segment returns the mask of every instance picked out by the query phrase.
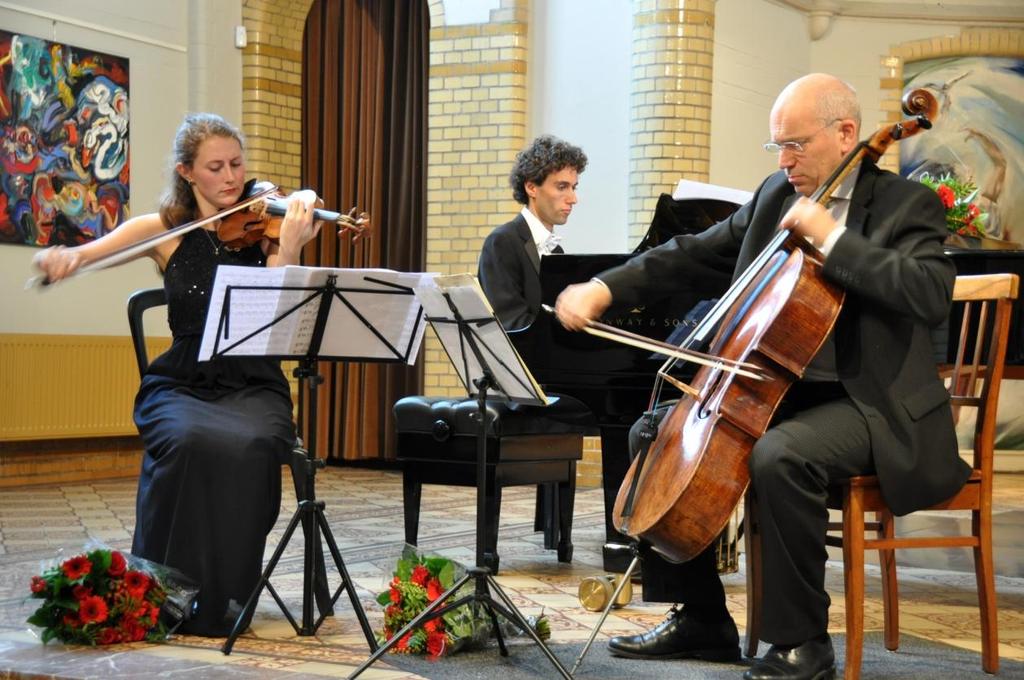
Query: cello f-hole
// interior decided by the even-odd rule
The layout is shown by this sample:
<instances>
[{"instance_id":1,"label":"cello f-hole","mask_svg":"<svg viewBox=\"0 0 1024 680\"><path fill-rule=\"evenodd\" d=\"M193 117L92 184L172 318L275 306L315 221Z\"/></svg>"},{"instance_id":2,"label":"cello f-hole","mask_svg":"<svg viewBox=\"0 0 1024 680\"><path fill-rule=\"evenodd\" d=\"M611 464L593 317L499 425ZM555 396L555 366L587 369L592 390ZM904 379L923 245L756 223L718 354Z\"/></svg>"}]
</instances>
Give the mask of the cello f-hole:
<instances>
[{"instance_id":1,"label":"cello f-hole","mask_svg":"<svg viewBox=\"0 0 1024 680\"><path fill-rule=\"evenodd\" d=\"M708 405L713 401L713 398L723 382L724 374L722 371L715 371L710 388L705 392L705 396L699 401L700 407L696 416L701 419L705 419L711 415L711 410Z\"/></svg>"}]
</instances>

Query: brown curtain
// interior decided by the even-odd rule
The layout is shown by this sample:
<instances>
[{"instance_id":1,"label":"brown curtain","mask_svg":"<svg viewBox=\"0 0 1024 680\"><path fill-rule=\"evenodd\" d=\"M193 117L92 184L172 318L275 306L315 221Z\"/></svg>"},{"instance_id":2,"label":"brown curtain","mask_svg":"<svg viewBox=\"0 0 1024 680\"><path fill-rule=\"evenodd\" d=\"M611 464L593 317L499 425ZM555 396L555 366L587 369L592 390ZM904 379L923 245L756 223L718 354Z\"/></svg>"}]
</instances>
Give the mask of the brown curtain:
<instances>
[{"instance_id":1,"label":"brown curtain","mask_svg":"<svg viewBox=\"0 0 1024 680\"><path fill-rule=\"evenodd\" d=\"M356 242L327 228L302 254L306 265L347 267L380 267L403 271L424 271L425 261L427 104L429 14L426 0L395 2L391 0L315 0L307 17L303 47L303 184L319 191L329 209L345 210L354 205L371 214L372 234ZM318 456L338 459L393 458L395 449L391 407L399 397L422 392L422 359L414 368L396 364L322 362L318 368L324 379L318 394ZM304 420L308 394L300 396L300 417Z\"/></svg>"}]
</instances>

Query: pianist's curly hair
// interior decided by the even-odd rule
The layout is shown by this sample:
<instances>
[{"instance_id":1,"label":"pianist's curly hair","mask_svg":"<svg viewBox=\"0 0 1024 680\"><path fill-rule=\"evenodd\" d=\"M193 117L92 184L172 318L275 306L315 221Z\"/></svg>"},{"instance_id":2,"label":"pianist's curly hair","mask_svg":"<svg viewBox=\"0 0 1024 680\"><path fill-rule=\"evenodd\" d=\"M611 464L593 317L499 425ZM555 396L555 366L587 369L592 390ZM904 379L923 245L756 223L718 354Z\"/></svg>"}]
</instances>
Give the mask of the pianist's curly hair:
<instances>
[{"instance_id":1,"label":"pianist's curly hair","mask_svg":"<svg viewBox=\"0 0 1024 680\"><path fill-rule=\"evenodd\" d=\"M587 158L582 149L552 135L542 135L534 140L531 145L517 154L515 163L511 171L509 179L514 199L521 204L527 205L528 199L524 184L529 181L541 185L549 174L567 167L575 169L577 173L582 173L587 165Z\"/></svg>"}]
</instances>

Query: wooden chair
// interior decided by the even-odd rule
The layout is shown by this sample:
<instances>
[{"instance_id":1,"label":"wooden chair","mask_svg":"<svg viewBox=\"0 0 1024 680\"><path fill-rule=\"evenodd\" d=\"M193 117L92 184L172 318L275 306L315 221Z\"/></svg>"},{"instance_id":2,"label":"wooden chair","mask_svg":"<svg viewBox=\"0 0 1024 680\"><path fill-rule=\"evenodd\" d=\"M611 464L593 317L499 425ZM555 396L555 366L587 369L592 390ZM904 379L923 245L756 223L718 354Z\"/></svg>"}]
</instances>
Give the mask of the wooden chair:
<instances>
[{"instance_id":1,"label":"wooden chair","mask_svg":"<svg viewBox=\"0 0 1024 680\"><path fill-rule=\"evenodd\" d=\"M881 496L877 476L856 476L829 490L829 507L842 510L842 522L829 524L829 532L841 531L841 536L828 535L826 544L843 548L846 620L845 680L859 679L863 643L864 551L872 549L879 550L884 610L884 644L890 651L898 649L898 594L895 558L895 549L969 547L973 549L981 621L982 667L988 674L999 671L997 623L992 550L992 500L994 435L1000 384L1003 374L1013 300L1017 299L1019 281L1016 273L957 277L954 290L954 310L950 320L961 319L954 364L940 367L940 374L947 379L955 417L963 407L973 407L977 413L973 437L973 472L964 487L952 498L924 510L963 510L971 512L971 535L954 536L895 536L894 517ZM762 588L760 543L752 494L748 493L745 531L747 556L747 656L755 656L758 648ZM865 514L874 512L874 521L865 521Z\"/></svg>"}]
</instances>

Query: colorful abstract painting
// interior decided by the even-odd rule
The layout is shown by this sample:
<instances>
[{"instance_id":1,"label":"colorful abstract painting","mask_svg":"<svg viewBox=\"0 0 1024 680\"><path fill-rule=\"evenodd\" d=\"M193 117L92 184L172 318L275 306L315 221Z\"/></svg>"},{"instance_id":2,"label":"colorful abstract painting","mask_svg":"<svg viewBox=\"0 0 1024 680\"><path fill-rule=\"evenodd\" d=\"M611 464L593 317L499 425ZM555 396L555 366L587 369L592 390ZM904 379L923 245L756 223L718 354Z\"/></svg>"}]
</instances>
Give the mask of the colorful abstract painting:
<instances>
[{"instance_id":1,"label":"colorful abstract painting","mask_svg":"<svg viewBox=\"0 0 1024 680\"><path fill-rule=\"evenodd\" d=\"M926 173L934 177L949 173L963 180L972 180L978 187L977 201L981 210L988 213L986 229L989 236L1015 241L1024 241L1024 164L1024 58L965 56L907 62L904 67L904 91L915 88L926 88L938 98L939 113L932 129L900 143L900 170L902 175L914 178Z\"/></svg>"},{"instance_id":2,"label":"colorful abstract painting","mask_svg":"<svg viewBox=\"0 0 1024 680\"><path fill-rule=\"evenodd\" d=\"M3 171L0 180L0 243L38 246L79 244L97 238L112 229L127 216L129 192L129 140L128 59L0 30L0 161Z\"/></svg>"}]
</instances>

